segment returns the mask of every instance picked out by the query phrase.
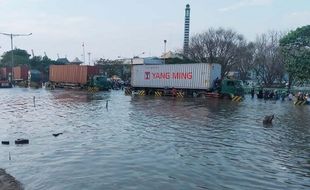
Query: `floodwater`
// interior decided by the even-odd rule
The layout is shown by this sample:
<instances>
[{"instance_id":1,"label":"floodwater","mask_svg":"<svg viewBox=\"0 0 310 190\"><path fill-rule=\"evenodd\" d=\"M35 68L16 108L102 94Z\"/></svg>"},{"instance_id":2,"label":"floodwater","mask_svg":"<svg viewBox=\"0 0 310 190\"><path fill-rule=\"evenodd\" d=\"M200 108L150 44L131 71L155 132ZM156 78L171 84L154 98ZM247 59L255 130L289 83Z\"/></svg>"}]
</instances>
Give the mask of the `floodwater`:
<instances>
[{"instance_id":1,"label":"floodwater","mask_svg":"<svg viewBox=\"0 0 310 190\"><path fill-rule=\"evenodd\" d=\"M13 89L0 89L0 140L10 140L11 145L0 145L0 168L4 168L24 184L27 190L66 190L87 189L91 190L112 189L255 189L310 189L310 106L294 106L292 102L280 102L252 100L248 97L245 101L240 103L210 99L177 99L166 97L132 97L124 96L122 91L103 92L96 94L89 94L85 92L57 90L53 91L15 88ZM273 126L263 126L262 117L273 112L276 116ZM17 146L13 144L16 138L27 138L31 141L29 145ZM64 133L56 138L52 133ZM108 99L108 110L105 103ZM35 95L35 108L33 101Z\"/></svg>"}]
</instances>

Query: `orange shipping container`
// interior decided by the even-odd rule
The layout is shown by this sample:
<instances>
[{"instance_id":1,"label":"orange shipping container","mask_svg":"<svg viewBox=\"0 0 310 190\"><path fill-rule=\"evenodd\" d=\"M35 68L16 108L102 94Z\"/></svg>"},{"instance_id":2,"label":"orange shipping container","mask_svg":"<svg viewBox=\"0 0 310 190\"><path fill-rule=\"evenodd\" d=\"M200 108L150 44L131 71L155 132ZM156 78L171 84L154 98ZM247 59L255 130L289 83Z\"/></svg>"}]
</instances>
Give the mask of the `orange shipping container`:
<instances>
[{"instance_id":1,"label":"orange shipping container","mask_svg":"<svg viewBox=\"0 0 310 190\"><path fill-rule=\"evenodd\" d=\"M24 66L26 65L22 66L13 67L13 79L16 80L28 80L28 73L29 69L28 66Z\"/></svg>"},{"instance_id":2,"label":"orange shipping container","mask_svg":"<svg viewBox=\"0 0 310 190\"><path fill-rule=\"evenodd\" d=\"M49 71L49 80L52 82L65 83L82 84L86 84L89 78L95 75L99 75L99 68L95 66L90 66L70 65L51 65Z\"/></svg>"},{"instance_id":3,"label":"orange shipping container","mask_svg":"<svg viewBox=\"0 0 310 190\"><path fill-rule=\"evenodd\" d=\"M9 76L9 72L10 74L12 72L12 68L10 67L2 67L0 70L1 81L2 80L8 80Z\"/></svg>"}]
</instances>

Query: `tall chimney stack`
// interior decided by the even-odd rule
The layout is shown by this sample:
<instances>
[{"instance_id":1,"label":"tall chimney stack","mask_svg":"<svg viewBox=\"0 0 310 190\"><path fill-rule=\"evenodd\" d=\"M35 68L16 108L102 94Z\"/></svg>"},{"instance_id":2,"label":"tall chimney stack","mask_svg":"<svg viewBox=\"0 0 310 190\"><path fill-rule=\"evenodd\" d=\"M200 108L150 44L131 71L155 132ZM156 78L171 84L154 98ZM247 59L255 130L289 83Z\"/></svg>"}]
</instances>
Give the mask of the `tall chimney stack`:
<instances>
[{"instance_id":1,"label":"tall chimney stack","mask_svg":"<svg viewBox=\"0 0 310 190\"><path fill-rule=\"evenodd\" d=\"M190 5L188 4L186 5L185 14L184 31L184 41L183 52L185 57L189 56L188 55L189 44L189 40L190 24Z\"/></svg>"}]
</instances>

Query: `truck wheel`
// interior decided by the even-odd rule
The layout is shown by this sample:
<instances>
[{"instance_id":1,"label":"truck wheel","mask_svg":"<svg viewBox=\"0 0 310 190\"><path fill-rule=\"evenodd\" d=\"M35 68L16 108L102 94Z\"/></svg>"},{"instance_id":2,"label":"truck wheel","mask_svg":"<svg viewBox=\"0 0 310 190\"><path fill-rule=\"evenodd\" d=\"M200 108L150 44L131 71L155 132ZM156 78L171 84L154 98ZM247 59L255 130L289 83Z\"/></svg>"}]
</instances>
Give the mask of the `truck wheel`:
<instances>
[{"instance_id":1,"label":"truck wheel","mask_svg":"<svg viewBox=\"0 0 310 190\"><path fill-rule=\"evenodd\" d=\"M201 94L200 93L198 97L202 98L206 98L206 94L202 93Z\"/></svg>"},{"instance_id":2,"label":"truck wheel","mask_svg":"<svg viewBox=\"0 0 310 190\"><path fill-rule=\"evenodd\" d=\"M221 97L223 97L223 99L227 100L231 100L231 96L227 94L225 94Z\"/></svg>"}]
</instances>

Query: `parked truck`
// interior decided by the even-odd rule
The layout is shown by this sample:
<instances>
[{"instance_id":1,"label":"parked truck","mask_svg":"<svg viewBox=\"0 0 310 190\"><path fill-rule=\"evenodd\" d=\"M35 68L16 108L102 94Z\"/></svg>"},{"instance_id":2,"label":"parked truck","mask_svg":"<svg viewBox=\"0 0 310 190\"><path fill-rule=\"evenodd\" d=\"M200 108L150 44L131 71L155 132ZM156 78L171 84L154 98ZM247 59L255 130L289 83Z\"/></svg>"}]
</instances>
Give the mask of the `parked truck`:
<instances>
[{"instance_id":1,"label":"parked truck","mask_svg":"<svg viewBox=\"0 0 310 190\"><path fill-rule=\"evenodd\" d=\"M44 82L44 78L45 78L42 72L38 70L34 69L30 69L30 67L26 65L23 65L19 66L13 67L13 83L18 86L25 87L31 87L38 88L42 86L42 82Z\"/></svg>"},{"instance_id":2,"label":"parked truck","mask_svg":"<svg viewBox=\"0 0 310 190\"><path fill-rule=\"evenodd\" d=\"M99 69L98 67L94 66L71 65L51 65L49 69L49 79L51 87L68 88L93 89L102 90L107 90L111 89L111 83L105 75L100 74Z\"/></svg>"},{"instance_id":3,"label":"parked truck","mask_svg":"<svg viewBox=\"0 0 310 190\"><path fill-rule=\"evenodd\" d=\"M167 95L176 96L203 96L224 97L231 98L237 96L244 96L244 91L241 81L232 79L220 79L221 75L221 64L196 63L194 64L176 64L154 65L133 65L131 72L131 91L148 95L156 95L163 96Z\"/></svg>"}]
</instances>

